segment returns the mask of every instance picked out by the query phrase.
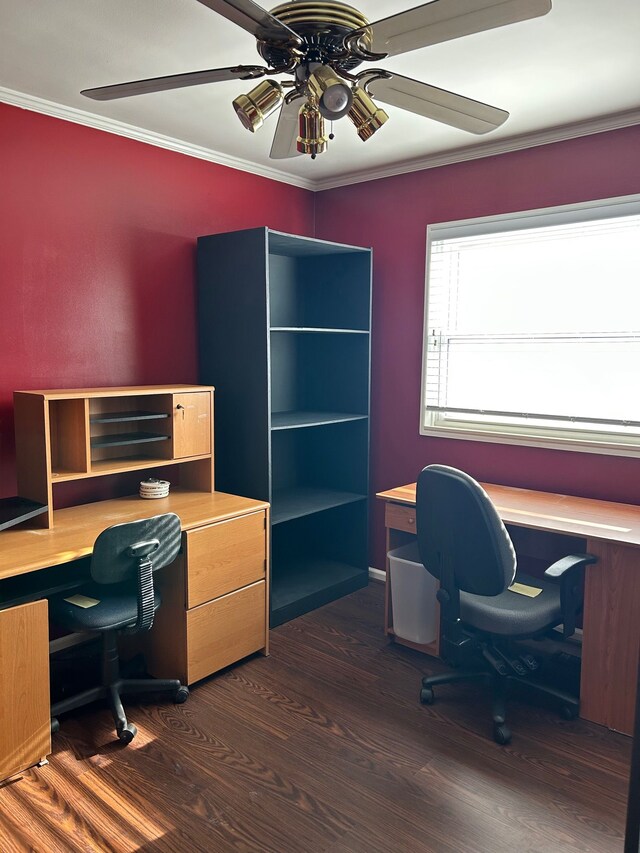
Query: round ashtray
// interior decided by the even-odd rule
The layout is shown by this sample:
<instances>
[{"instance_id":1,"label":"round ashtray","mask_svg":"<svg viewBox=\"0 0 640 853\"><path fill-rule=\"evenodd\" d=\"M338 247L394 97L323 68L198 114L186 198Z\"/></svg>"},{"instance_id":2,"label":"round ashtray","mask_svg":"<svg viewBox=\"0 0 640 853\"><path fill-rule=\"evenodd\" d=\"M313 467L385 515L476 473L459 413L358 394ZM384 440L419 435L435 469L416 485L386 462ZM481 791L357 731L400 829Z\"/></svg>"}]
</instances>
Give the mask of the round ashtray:
<instances>
[{"instance_id":1,"label":"round ashtray","mask_svg":"<svg viewBox=\"0 0 640 853\"><path fill-rule=\"evenodd\" d=\"M151 478L151 479L140 482L139 493L140 497L146 499L156 499L168 496L170 484L168 481Z\"/></svg>"}]
</instances>

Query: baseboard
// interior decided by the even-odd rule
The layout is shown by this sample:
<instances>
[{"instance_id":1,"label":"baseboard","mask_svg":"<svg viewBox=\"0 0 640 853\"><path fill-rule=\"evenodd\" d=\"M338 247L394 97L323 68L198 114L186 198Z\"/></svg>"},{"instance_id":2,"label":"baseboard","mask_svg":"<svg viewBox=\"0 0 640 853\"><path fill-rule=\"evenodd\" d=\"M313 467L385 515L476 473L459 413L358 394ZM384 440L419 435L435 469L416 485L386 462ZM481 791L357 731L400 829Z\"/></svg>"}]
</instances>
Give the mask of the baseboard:
<instances>
[{"instance_id":1,"label":"baseboard","mask_svg":"<svg viewBox=\"0 0 640 853\"><path fill-rule=\"evenodd\" d=\"M384 582L386 582L386 573L382 570L373 567L369 567L369 576L370 580L374 580Z\"/></svg>"}]
</instances>

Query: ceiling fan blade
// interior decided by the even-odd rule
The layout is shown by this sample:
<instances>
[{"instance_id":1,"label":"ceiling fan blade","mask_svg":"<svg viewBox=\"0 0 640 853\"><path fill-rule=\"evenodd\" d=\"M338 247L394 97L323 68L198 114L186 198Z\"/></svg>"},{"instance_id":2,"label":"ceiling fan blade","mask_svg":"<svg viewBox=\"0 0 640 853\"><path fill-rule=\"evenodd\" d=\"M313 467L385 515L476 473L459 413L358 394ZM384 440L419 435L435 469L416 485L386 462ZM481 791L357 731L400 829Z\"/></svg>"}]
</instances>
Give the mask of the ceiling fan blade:
<instances>
[{"instance_id":1,"label":"ceiling fan blade","mask_svg":"<svg viewBox=\"0 0 640 853\"><path fill-rule=\"evenodd\" d=\"M82 90L80 94L95 100L111 100L143 94L210 83L237 79L241 80L252 79L263 76L267 73L268 69L258 66L238 66L231 68L224 68L198 71L167 76L145 79L107 86Z\"/></svg>"},{"instance_id":2,"label":"ceiling fan blade","mask_svg":"<svg viewBox=\"0 0 640 853\"><path fill-rule=\"evenodd\" d=\"M250 0L198 0L204 5L251 33L258 39L277 43L281 45L298 46L302 45L302 39L292 30L260 6Z\"/></svg>"},{"instance_id":3,"label":"ceiling fan blade","mask_svg":"<svg viewBox=\"0 0 640 853\"><path fill-rule=\"evenodd\" d=\"M428 3L372 23L368 27L355 31L346 37L347 43L353 43L354 38L365 36L364 47L372 53L383 53L391 56L476 33L544 15L551 10L551 0L434 0Z\"/></svg>"},{"instance_id":4,"label":"ceiling fan blade","mask_svg":"<svg viewBox=\"0 0 640 853\"><path fill-rule=\"evenodd\" d=\"M300 98L296 98L292 102L284 104L281 109L269 156L272 159L286 159L298 156L302 153L298 151L296 146L299 128L298 119L299 112L302 102Z\"/></svg>"},{"instance_id":5,"label":"ceiling fan blade","mask_svg":"<svg viewBox=\"0 0 640 853\"><path fill-rule=\"evenodd\" d=\"M482 134L495 129L505 122L509 116L508 112L497 108L424 83L414 79L395 74L389 79L374 79L366 87L374 98L383 102L472 133Z\"/></svg>"}]
</instances>

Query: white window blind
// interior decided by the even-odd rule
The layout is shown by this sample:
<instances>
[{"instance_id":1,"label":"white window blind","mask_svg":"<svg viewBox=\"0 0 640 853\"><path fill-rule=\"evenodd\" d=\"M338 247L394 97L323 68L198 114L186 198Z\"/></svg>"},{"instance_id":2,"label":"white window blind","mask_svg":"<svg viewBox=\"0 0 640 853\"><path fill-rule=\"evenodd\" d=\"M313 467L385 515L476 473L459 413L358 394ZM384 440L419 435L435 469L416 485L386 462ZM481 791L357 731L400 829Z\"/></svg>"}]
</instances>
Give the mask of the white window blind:
<instances>
[{"instance_id":1,"label":"white window blind","mask_svg":"<svg viewBox=\"0 0 640 853\"><path fill-rule=\"evenodd\" d=\"M423 432L440 431L537 443L564 442L590 449L640 448L640 199L636 198L429 227L423 381Z\"/></svg>"}]
</instances>

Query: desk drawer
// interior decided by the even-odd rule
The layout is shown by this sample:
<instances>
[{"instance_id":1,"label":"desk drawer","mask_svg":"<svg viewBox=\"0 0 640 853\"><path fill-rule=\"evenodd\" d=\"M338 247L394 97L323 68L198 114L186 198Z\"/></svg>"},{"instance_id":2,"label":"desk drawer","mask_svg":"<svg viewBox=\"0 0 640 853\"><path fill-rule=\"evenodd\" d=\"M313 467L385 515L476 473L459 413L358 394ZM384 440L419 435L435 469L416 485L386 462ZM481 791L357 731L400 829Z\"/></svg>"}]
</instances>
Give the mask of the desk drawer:
<instances>
[{"instance_id":1,"label":"desk drawer","mask_svg":"<svg viewBox=\"0 0 640 853\"><path fill-rule=\"evenodd\" d=\"M414 506L404 506L397 504L387 503L385 507L385 527L416 534L416 511Z\"/></svg>"},{"instance_id":2,"label":"desk drawer","mask_svg":"<svg viewBox=\"0 0 640 853\"><path fill-rule=\"evenodd\" d=\"M187 682L191 684L248 655L265 647L266 639L266 581L260 581L245 588L229 594L187 612Z\"/></svg>"},{"instance_id":3,"label":"desk drawer","mask_svg":"<svg viewBox=\"0 0 640 853\"><path fill-rule=\"evenodd\" d=\"M265 513L264 511L187 531L187 607L192 608L265 578L266 543L265 526Z\"/></svg>"}]
</instances>

